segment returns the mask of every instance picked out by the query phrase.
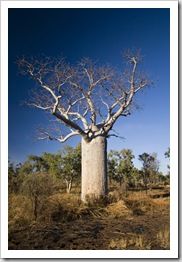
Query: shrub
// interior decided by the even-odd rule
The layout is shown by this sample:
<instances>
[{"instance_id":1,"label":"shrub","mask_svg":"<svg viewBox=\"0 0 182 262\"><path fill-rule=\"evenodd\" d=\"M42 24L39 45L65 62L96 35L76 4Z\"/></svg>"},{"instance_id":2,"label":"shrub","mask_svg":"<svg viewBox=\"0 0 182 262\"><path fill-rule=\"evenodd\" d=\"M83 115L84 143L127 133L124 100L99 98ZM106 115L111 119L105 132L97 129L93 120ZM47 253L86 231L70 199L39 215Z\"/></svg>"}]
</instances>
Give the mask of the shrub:
<instances>
[{"instance_id":1,"label":"shrub","mask_svg":"<svg viewBox=\"0 0 182 262\"><path fill-rule=\"evenodd\" d=\"M9 197L8 202L8 220L9 230L10 232L12 227L14 229L19 228L25 226L26 226L31 223L31 222L33 218L33 210L31 200L26 197L27 196L11 194Z\"/></svg>"}]
</instances>

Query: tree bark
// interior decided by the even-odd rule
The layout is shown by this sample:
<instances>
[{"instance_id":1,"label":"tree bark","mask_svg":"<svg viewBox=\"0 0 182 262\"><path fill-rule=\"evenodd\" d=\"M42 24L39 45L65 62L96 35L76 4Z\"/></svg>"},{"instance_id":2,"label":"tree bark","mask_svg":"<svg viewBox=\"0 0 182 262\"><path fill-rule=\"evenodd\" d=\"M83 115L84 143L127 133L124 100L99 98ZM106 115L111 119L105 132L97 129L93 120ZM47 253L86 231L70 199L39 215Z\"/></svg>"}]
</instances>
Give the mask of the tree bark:
<instances>
[{"instance_id":1,"label":"tree bark","mask_svg":"<svg viewBox=\"0 0 182 262\"><path fill-rule=\"evenodd\" d=\"M107 193L107 140L105 137L99 136L94 138L91 142L86 142L83 138L82 141L82 189L81 198L83 202L88 202L89 200L90 199L104 197Z\"/></svg>"},{"instance_id":2,"label":"tree bark","mask_svg":"<svg viewBox=\"0 0 182 262\"><path fill-rule=\"evenodd\" d=\"M66 188L68 194L69 192L70 194L72 187L72 179L68 180L66 178L65 182L66 180L66 184L67 190Z\"/></svg>"}]
</instances>

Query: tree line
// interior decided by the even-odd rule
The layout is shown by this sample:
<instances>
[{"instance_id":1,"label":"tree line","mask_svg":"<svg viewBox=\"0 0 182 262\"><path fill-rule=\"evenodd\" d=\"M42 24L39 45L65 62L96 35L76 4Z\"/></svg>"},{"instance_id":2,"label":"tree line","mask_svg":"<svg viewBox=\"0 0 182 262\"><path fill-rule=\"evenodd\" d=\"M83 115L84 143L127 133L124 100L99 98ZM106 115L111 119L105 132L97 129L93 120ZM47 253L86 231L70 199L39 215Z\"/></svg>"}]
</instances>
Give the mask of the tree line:
<instances>
[{"instance_id":1,"label":"tree line","mask_svg":"<svg viewBox=\"0 0 182 262\"><path fill-rule=\"evenodd\" d=\"M72 191L73 183L77 191L81 191L81 142L76 147L66 146L55 154L43 152L41 156L29 155L25 162L15 165L14 162L9 162L8 171L8 185L9 199L15 195L21 195L26 196L31 200L33 211L34 220L37 220L41 212L41 207L44 200L55 193L59 193L62 189L68 193ZM131 149L122 149L121 151L111 150L107 155L107 174L110 186L110 190L114 184L121 193L126 195L128 189L132 190L141 190L146 189L147 194L148 185L156 185L157 183L168 184L170 183L170 171L166 176L159 172L159 162L157 158L157 154L155 153L150 154L144 153L138 156L138 158L142 164L142 168L139 169L134 166L133 160L135 157ZM165 153L165 157L170 158L170 149Z\"/></svg>"},{"instance_id":2,"label":"tree line","mask_svg":"<svg viewBox=\"0 0 182 262\"><path fill-rule=\"evenodd\" d=\"M66 146L55 154L43 152L41 156L29 155L27 159L24 163L20 163L16 165L11 161L9 161L8 172L8 177L9 185L8 183L9 193L19 193L23 189L29 190L33 195L37 187L41 187L37 190L40 192L45 186L45 191L52 186L55 181L59 181L65 185L65 190L70 193L74 182L80 185L81 183L81 142L76 147ZM150 154L145 152L137 157L142 162L142 167L140 170L134 166L133 160L135 157L131 149L125 149L125 148L120 151L114 150L110 150L107 156L107 171L109 183L116 182L120 187L125 186L136 188L142 186L147 187L148 184L165 183L170 183L170 171L167 175L163 175L159 170L160 163L155 152ZM166 158L170 158L170 148L164 154ZM169 164L168 167L170 169Z\"/></svg>"}]
</instances>

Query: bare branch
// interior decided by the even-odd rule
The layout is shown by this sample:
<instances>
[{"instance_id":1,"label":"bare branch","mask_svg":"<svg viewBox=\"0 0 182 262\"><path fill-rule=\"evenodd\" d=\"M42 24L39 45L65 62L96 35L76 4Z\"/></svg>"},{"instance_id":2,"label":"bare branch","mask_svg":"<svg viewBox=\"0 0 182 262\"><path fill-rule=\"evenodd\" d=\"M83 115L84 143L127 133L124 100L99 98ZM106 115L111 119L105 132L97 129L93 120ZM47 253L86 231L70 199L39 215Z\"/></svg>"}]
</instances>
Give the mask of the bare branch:
<instances>
[{"instance_id":1,"label":"bare branch","mask_svg":"<svg viewBox=\"0 0 182 262\"><path fill-rule=\"evenodd\" d=\"M31 94L29 102L26 102L27 105L46 111L50 111L57 121L70 129L71 133L63 137L57 136L61 142L76 134L80 134L88 143L95 137L101 135L107 137L115 122L121 116L125 117L131 114L133 109L138 107L134 99L136 93L150 85L151 82L147 73L140 72L140 65L142 57L139 51L133 49L125 52L126 68L123 73L118 70L112 68L108 65L104 66L100 66L88 58L81 60L81 62L75 66L71 66L62 58L52 58L46 57L41 59L33 58L27 59L23 58L18 60L18 66L22 75L28 75L38 83L38 88L34 90ZM49 136L44 132L44 137L54 140L54 136Z\"/></svg>"},{"instance_id":2,"label":"bare branch","mask_svg":"<svg viewBox=\"0 0 182 262\"><path fill-rule=\"evenodd\" d=\"M139 91L143 87L148 85L148 83L140 84L140 86L136 88L136 84L135 77L138 63L135 57L130 57L130 61L133 65L133 67L130 80L129 81L131 85L130 87L130 91L128 92L123 92L124 96L118 99L119 98L116 98L116 102L113 104L113 108L114 107L119 104L120 106L120 107L109 119L106 123L104 127L105 132L109 132L112 128L118 117L122 116L126 116L130 114L130 112L128 109L128 108L131 104L135 93ZM121 100L122 102L122 103L120 102ZM112 95L114 98L113 94Z\"/></svg>"},{"instance_id":3,"label":"bare branch","mask_svg":"<svg viewBox=\"0 0 182 262\"><path fill-rule=\"evenodd\" d=\"M88 129L88 124L85 118L84 119L84 115L83 117L80 113L76 112L68 112L68 115L76 116L78 117L74 120L79 120L79 118L82 122L85 129Z\"/></svg>"},{"instance_id":4,"label":"bare branch","mask_svg":"<svg viewBox=\"0 0 182 262\"><path fill-rule=\"evenodd\" d=\"M81 102L84 98L85 100L85 96L81 96L83 97L79 98L73 102L71 104L71 101L66 111L67 115L68 114L71 108L79 102Z\"/></svg>"},{"instance_id":5,"label":"bare branch","mask_svg":"<svg viewBox=\"0 0 182 262\"><path fill-rule=\"evenodd\" d=\"M82 128L72 121L68 119L62 115L60 114L55 110L53 110L52 114L54 115L64 123L65 125L74 129L77 130L78 133L86 140L88 140L87 134L84 132Z\"/></svg>"},{"instance_id":6,"label":"bare branch","mask_svg":"<svg viewBox=\"0 0 182 262\"><path fill-rule=\"evenodd\" d=\"M115 137L119 138L124 140L125 138L122 136L121 136L114 134L108 134L107 137L108 138L112 136Z\"/></svg>"},{"instance_id":7,"label":"bare branch","mask_svg":"<svg viewBox=\"0 0 182 262\"><path fill-rule=\"evenodd\" d=\"M52 106L46 106L44 107L38 104L33 103L29 103L27 102L26 104L31 107L34 107L39 109L46 110L52 109Z\"/></svg>"},{"instance_id":8,"label":"bare branch","mask_svg":"<svg viewBox=\"0 0 182 262\"><path fill-rule=\"evenodd\" d=\"M46 140L46 139L59 141L59 142L63 143L64 142L71 137L77 135L79 135L79 133L75 131L76 132L72 132L67 135L63 138L64 137L52 137L49 133L45 132L43 132L39 135L42 135L42 137L37 137L37 140Z\"/></svg>"},{"instance_id":9,"label":"bare branch","mask_svg":"<svg viewBox=\"0 0 182 262\"><path fill-rule=\"evenodd\" d=\"M75 86L78 90L80 90L86 99L90 108L91 114L91 120L93 125L97 124L96 123L96 114L95 110L94 105L91 98L90 98L89 94L86 93L82 87L75 83L71 81L70 80L71 85Z\"/></svg>"}]
</instances>

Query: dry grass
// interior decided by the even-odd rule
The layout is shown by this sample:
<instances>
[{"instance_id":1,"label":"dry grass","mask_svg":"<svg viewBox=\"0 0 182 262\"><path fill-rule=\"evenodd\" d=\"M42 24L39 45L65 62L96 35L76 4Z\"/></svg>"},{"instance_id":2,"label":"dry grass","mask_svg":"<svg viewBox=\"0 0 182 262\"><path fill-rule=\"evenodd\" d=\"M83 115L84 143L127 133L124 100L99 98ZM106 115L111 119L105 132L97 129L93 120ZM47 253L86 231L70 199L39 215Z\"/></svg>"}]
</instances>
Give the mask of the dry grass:
<instances>
[{"instance_id":1,"label":"dry grass","mask_svg":"<svg viewBox=\"0 0 182 262\"><path fill-rule=\"evenodd\" d=\"M8 219L9 231L11 231L11 229L14 229L26 226L31 223L31 222L33 218L33 211L32 204L31 200L26 197L22 195L16 195L12 194L14 195L10 195L8 201L9 206L8 215Z\"/></svg>"},{"instance_id":2,"label":"dry grass","mask_svg":"<svg viewBox=\"0 0 182 262\"><path fill-rule=\"evenodd\" d=\"M168 249L170 249L170 232L169 228L167 228L158 232L156 238L157 238L157 242L160 244L161 248Z\"/></svg>"},{"instance_id":3,"label":"dry grass","mask_svg":"<svg viewBox=\"0 0 182 262\"><path fill-rule=\"evenodd\" d=\"M120 197L116 191L111 195L109 195L107 199L97 201L95 200L87 205L82 203L79 195L75 194L70 194L60 193L54 194L49 197L43 197L39 199L38 210L37 222L44 222L48 223L55 222L64 222L83 219L87 217L94 218L104 217L115 218L131 215L131 211L127 208L124 202ZM29 225L34 222L33 209L33 204L30 199L23 195L9 195L9 225L12 227L17 227Z\"/></svg>"},{"instance_id":4,"label":"dry grass","mask_svg":"<svg viewBox=\"0 0 182 262\"><path fill-rule=\"evenodd\" d=\"M128 208L133 212L133 215L141 215L145 213L152 214L153 214L157 211L158 213L160 209L161 212L168 210L169 211L170 206L170 202L169 198L164 198L152 199L150 196L150 194L146 194L145 192L132 192L126 197L128 198L124 198L125 203Z\"/></svg>"},{"instance_id":5,"label":"dry grass","mask_svg":"<svg viewBox=\"0 0 182 262\"><path fill-rule=\"evenodd\" d=\"M39 217L39 221L52 222L52 221L57 222L64 222L79 219L79 214L78 210L80 205L81 205L80 199L77 195L71 194L55 194L47 198L47 199L42 205L41 210L41 214Z\"/></svg>"},{"instance_id":6,"label":"dry grass","mask_svg":"<svg viewBox=\"0 0 182 262\"><path fill-rule=\"evenodd\" d=\"M130 209L128 209L124 201L122 200L117 201L119 202L109 204L105 209L107 212L108 217L111 218L127 217L131 217L132 213Z\"/></svg>"},{"instance_id":7,"label":"dry grass","mask_svg":"<svg viewBox=\"0 0 182 262\"><path fill-rule=\"evenodd\" d=\"M169 229L164 229L160 231L152 238L154 239L149 241L146 235L141 235L143 234L138 235L134 234L130 234L124 235L120 238L116 238L111 240L108 246L108 249L123 250L149 250L153 249L153 250L157 248L158 249L170 250L170 234Z\"/></svg>"},{"instance_id":8,"label":"dry grass","mask_svg":"<svg viewBox=\"0 0 182 262\"><path fill-rule=\"evenodd\" d=\"M136 250L150 249L149 245L147 244L146 246L144 243L145 239L144 236L140 235L134 235L130 234L132 235L123 236L123 238L120 238L112 239L108 246L108 249L121 250L135 249Z\"/></svg>"},{"instance_id":9,"label":"dry grass","mask_svg":"<svg viewBox=\"0 0 182 262\"><path fill-rule=\"evenodd\" d=\"M89 221L91 219L103 218L109 221L116 218L121 221L124 219L130 219L136 222L140 215L146 215L149 219L153 214L158 213L162 216L164 214L168 216L170 208L170 197L154 199L150 197L150 191L147 195L145 191L139 192L129 192L124 197L119 191L115 190L108 194L108 198L99 201L94 200L88 204L83 204L80 199L80 194L73 192L71 194L63 193L55 193L50 196L44 196L39 200L37 221L34 224L33 208L33 204L27 196L21 195L9 195L9 233L26 228L40 225L46 226L51 224L53 225L57 222L67 222L79 220ZM138 234L132 228L135 225L131 223L131 230L130 227L130 223L128 223L129 227L127 232L125 233L120 232L120 237L112 235L110 242L108 245L108 249L133 250L131 249L141 250L160 249L170 249L170 233L168 225L168 222L160 227L156 228L155 225L156 221L149 223L142 226L146 228L152 229L149 235L148 231L143 231Z\"/></svg>"},{"instance_id":10,"label":"dry grass","mask_svg":"<svg viewBox=\"0 0 182 262\"><path fill-rule=\"evenodd\" d=\"M167 210L169 211L169 198L162 198L154 199L150 198L149 194L147 195L143 192L131 192L126 196L128 197L124 197L116 190L110 193L109 193L107 198L103 201L95 201L91 202L87 205L82 203L80 199L80 195L72 193L71 194L59 193L54 194L48 197L42 197L39 202L38 210L38 214L37 221L48 222L65 222L75 220L84 219L89 216L93 218L106 217L110 218L129 217L133 215L141 215L145 213L150 214L157 212L161 212L161 214ZM13 227L14 226L21 226L30 224L34 220L33 213L33 204L30 199L25 196L21 195L9 195L9 225Z\"/></svg>"},{"instance_id":11,"label":"dry grass","mask_svg":"<svg viewBox=\"0 0 182 262\"><path fill-rule=\"evenodd\" d=\"M163 211L169 210L169 198L165 198L153 199L149 197L151 196L145 194L145 192L134 192L130 193L127 197L122 197L118 191L112 191L108 196L105 202L103 201L95 201L91 202L87 205L81 203L80 196L77 194L69 194L59 193L40 199L38 209L38 216L37 221L43 221L47 222L56 221L63 222L80 219L83 219L88 216L95 218L102 217L114 218L125 217L130 217L133 215L140 215L146 213L152 214L156 212L156 210L162 214ZM33 204L30 199L25 196L21 195L9 195L9 226L22 226L30 223L34 220L33 213Z\"/></svg>"}]
</instances>

